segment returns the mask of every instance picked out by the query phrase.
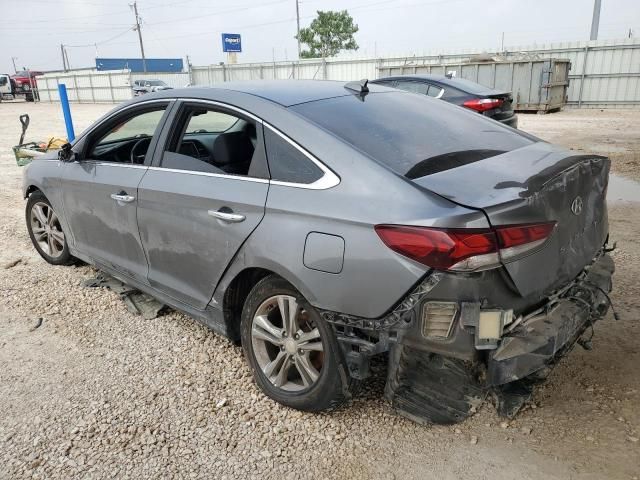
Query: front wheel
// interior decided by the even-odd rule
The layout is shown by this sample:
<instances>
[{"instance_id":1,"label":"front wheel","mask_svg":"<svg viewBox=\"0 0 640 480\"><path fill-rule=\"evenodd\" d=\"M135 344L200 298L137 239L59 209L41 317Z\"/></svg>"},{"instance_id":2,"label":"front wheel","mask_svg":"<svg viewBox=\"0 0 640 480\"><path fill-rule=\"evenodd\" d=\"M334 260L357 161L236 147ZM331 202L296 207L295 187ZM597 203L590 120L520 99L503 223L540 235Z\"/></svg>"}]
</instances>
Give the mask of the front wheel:
<instances>
[{"instance_id":1,"label":"front wheel","mask_svg":"<svg viewBox=\"0 0 640 480\"><path fill-rule=\"evenodd\" d=\"M320 411L334 408L350 398L351 381L336 339L331 329L304 297L287 282L272 274L258 282L250 292L242 312L241 335L245 355L253 371L255 381L265 394L286 406L305 411Z\"/></svg>"},{"instance_id":2,"label":"front wheel","mask_svg":"<svg viewBox=\"0 0 640 480\"><path fill-rule=\"evenodd\" d=\"M55 265L68 265L74 262L75 258L70 255L68 245L57 214L44 194L40 191L36 191L29 196L26 208L26 219L28 232L34 246L40 255L49 263Z\"/></svg>"}]
</instances>

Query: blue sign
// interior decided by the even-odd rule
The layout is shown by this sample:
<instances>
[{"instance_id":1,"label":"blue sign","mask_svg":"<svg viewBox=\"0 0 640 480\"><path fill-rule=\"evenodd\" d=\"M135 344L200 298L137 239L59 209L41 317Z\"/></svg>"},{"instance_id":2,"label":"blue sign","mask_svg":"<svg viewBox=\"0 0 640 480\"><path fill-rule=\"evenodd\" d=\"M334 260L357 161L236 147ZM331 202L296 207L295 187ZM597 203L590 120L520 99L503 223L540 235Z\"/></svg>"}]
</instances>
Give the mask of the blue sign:
<instances>
[{"instance_id":1,"label":"blue sign","mask_svg":"<svg viewBox=\"0 0 640 480\"><path fill-rule=\"evenodd\" d=\"M242 52L241 45L241 38L240 34L222 33L222 40L223 52Z\"/></svg>"}]
</instances>

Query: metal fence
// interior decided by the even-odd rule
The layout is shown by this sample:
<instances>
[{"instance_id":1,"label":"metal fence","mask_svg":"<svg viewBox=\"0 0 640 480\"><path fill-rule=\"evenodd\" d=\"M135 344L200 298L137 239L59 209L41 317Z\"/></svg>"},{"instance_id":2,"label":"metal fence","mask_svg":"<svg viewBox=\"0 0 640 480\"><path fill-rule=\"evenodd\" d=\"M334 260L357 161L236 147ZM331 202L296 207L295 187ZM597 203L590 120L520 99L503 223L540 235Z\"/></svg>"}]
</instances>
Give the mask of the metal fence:
<instances>
[{"instance_id":1,"label":"metal fence","mask_svg":"<svg viewBox=\"0 0 640 480\"><path fill-rule=\"evenodd\" d=\"M502 63L551 59L568 59L571 63L567 95L569 106L592 107L627 107L640 106L640 42L636 39L623 39L509 47L503 52L487 54ZM211 85L225 81L267 79L327 79L344 81L366 78L372 79L391 73L413 73L430 68L440 67L444 71L473 61L478 51L464 51L429 55L364 59L348 58L318 59L282 62L272 62L245 64L197 66L191 67L189 73L167 74L146 74L150 78L158 78L175 87L187 85ZM57 101L57 84L64 81L70 90L70 101L91 102L120 101L131 97L130 83L144 75L125 72L98 72L78 74L51 74L38 78L38 84L45 86L40 97L45 101ZM480 76L477 80L481 83L489 81Z\"/></svg>"},{"instance_id":2,"label":"metal fence","mask_svg":"<svg viewBox=\"0 0 640 480\"><path fill-rule=\"evenodd\" d=\"M144 80L157 79L163 81L173 88L180 88L189 84L189 74L185 72L179 73L132 73L128 70L122 71L109 71L81 70L62 73L48 74L37 78L40 101L52 102L59 101L58 85L62 83L66 85L68 97L71 102L84 103L116 103L133 98L132 85L135 80Z\"/></svg>"}]
</instances>

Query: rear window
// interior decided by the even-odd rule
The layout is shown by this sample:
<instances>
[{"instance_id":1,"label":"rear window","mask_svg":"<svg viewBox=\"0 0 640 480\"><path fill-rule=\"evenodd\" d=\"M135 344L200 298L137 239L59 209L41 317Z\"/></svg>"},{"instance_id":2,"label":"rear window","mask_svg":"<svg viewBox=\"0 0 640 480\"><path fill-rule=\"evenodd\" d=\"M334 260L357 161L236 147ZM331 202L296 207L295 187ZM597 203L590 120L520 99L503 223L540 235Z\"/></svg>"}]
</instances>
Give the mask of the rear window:
<instances>
[{"instance_id":1,"label":"rear window","mask_svg":"<svg viewBox=\"0 0 640 480\"><path fill-rule=\"evenodd\" d=\"M456 77L447 80L447 83L453 87L461 90L470 94L481 95L491 95L497 93L496 91L490 88L472 81L462 78L457 78Z\"/></svg>"},{"instance_id":2,"label":"rear window","mask_svg":"<svg viewBox=\"0 0 640 480\"><path fill-rule=\"evenodd\" d=\"M538 139L510 128L476 113L426 96L419 96L398 92L388 93L374 93L366 95L362 101L356 95L351 95L296 105L290 108L337 136L377 161L387 166L400 175L415 178L476 161L526 146Z\"/></svg>"}]
</instances>

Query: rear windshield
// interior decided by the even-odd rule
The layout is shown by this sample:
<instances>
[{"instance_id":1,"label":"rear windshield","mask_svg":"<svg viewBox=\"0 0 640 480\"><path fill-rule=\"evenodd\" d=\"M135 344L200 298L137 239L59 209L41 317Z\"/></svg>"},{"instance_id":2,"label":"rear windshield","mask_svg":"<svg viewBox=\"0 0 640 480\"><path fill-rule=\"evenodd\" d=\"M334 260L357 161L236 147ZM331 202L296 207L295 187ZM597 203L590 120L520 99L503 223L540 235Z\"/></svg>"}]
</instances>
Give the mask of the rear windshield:
<instances>
[{"instance_id":1,"label":"rear windshield","mask_svg":"<svg viewBox=\"0 0 640 480\"><path fill-rule=\"evenodd\" d=\"M453 87L461 90L468 93L478 95L491 95L497 93L497 91L485 86L463 78L458 78L454 77L451 79L447 79L445 82Z\"/></svg>"},{"instance_id":2,"label":"rear windshield","mask_svg":"<svg viewBox=\"0 0 640 480\"><path fill-rule=\"evenodd\" d=\"M402 92L368 94L363 101L355 95L345 96L295 105L290 108L312 121L399 174L411 178L416 178L476 161L529 145L537 139L463 108L424 96L419 96Z\"/></svg>"}]
</instances>

